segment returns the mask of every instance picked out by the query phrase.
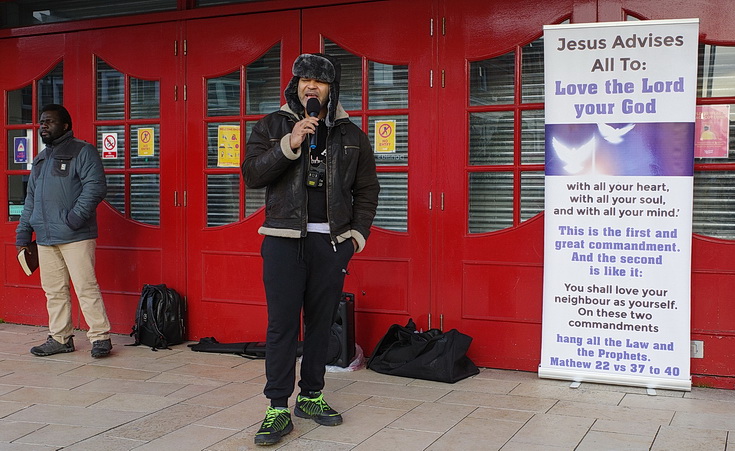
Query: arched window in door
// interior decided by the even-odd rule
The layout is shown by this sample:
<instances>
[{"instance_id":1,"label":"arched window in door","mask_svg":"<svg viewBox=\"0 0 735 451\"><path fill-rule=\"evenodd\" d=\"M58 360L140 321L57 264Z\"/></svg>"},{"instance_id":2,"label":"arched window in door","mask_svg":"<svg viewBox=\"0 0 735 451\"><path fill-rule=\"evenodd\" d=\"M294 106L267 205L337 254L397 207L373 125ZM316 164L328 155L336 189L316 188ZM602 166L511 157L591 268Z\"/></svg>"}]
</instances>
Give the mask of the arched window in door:
<instances>
[{"instance_id":1,"label":"arched window in door","mask_svg":"<svg viewBox=\"0 0 735 451\"><path fill-rule=\"evenodd\" d=\"M106 200L125 217L145 224L160 225L160 82L156 80L144 80L118 71L101 59L96 58L96 112L95 125L98 150L101 154L108 185Z\"/></svg>"},{"instance_id":2,"label":"arched window in door","mask_svg":"<svg viewBox=\"0 0 735 451\"><path fill-rule=\"evenodd\" d=\"M39 146L38 127L39 111L44 105L52 103L63 104L63 61L57 64L54 68L42 77L20 88L6 92L7 104L7 120L5 126L7 134L7 150L8 190L8 221L19 221L25 199L28 177L33 159L43 148Z\"/></svg>"},{"instance_id":3,"label":"arched window in door","mask_svg":"<svg viewBox=\"0 0 735 451\"><path fill-rule=\"evenodd\" d=\"M514 50L488 59L470 62L469 67L470 86L469 109L468 194L468 232L473 234L496 231L517 225L541 212L544 206L544 123L543 36L524 46L516 46Z\"/></svg>"},{"instance_id":4,"label":"arched window in door","mask_svg":"<svg viewBox=\"0 0 735 451\"><path fill-rule=\"evenodd\" d=\"M698 50L697 104L699 108L711 105L725 108L729 113L727 119L729 138L727 144L727 154L716 157L699 156L695 153L694 191L693 204L693 220L692 233L725 239L735 240L735 121L735 46L709 44L701 42ZM706 123L708 111L704 109L699 111L696 120ZM636 21L642 19L629 14L625 20Z\"/></svg>"},{"instance_id":5,"label":"arched window in door","mask_svg":"<svg viewBox=\"0 0 735 451\"><path fill-rule=\"evenodd\" d=\"M336 57L340 62L342 69L340 85L340 103L349 114L351 120L366 132L373 146L381 189L377 211L373 226L400 232L408 232L408 70L408 65L394 65L377 62L353 54L331 41L325 39L324 43L325 53ZM393 137L381 145L380 134Z\"/></svg>"},{"instance_id":6,"label":"arched window in door","mask_svg":"<svg viewBox=\"0 0 735 451\"><path fill-rule=\"evenodd\" d=\"M207 190L207 227L214 227L234 223L253 214L265 205L265 189L247 189L242 181L240 166L244 157L244 147L254 125L264 116L277 110L280 106L280 62L281 44L272 47L261 57L247 66L242 66L231 72L207 79L207 112L205 121L207 129L207 149L205 174Z\"/></svg>"}]
</instances>

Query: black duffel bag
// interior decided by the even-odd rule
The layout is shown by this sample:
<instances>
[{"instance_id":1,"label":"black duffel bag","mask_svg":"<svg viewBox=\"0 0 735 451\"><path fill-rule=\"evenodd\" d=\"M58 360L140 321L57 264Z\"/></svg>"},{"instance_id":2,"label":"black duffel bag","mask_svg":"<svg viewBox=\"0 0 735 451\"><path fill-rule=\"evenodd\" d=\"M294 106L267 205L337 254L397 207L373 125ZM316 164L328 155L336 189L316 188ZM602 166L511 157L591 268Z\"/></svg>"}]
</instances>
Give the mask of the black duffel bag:
<instances>
[{"instance_id":1,"label":"black duffel bag","mask_svg":"<svg viewBox=\"0 0 735 451\"><path fill-rule=\"evenodd\" d=\"M414 321L410 318L406 326L394 324L389 328L386 334L376 346L367 363L367 367L374 371L385 374L444 382L453 383L465 378L479 373L479 368L465 355L473 338L454 329L443 333L438 329L431 329L425 332L417 332Z\"/></svg>"}]
</instances>

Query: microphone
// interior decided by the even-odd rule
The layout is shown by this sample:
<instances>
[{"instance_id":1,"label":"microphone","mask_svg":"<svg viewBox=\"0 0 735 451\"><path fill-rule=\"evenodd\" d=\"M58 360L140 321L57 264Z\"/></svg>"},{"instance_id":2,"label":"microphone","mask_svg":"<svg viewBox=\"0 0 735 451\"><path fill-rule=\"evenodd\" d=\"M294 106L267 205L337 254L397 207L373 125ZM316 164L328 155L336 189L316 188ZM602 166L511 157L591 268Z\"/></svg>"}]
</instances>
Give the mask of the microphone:
<instances>
[{"instance_id":1,"label":"microphone","mask_svg":"<svg viewBox=\"0 0 735 451\"><path fill-rule=\"evenodd\" d=\"M306 111L309 116L313 117L317 117L321 109L321 105L319 99L312 97L308 99L306 106ZM317 145L317 138L318 126L312 135L310 139L310 149L315 149Z\"/></svg>"}]
</instances>

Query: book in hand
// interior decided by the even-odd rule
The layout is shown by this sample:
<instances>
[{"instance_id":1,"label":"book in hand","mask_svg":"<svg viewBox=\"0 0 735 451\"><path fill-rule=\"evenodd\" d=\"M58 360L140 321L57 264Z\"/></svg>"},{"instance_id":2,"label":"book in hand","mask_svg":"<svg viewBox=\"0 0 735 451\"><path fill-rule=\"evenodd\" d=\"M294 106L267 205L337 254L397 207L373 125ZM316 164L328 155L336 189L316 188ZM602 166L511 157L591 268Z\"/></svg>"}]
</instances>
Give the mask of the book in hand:
<instances>
[{"instance_id":1,"label":"book in hand","mask_svg":"<svg viewBox=\"0 0 735 451\"><path fill-rule=\"evenodd\" d=\"M29 276L37 269L39 265L38 258L38 250L36 241L32 241L28 246L21 249L18 254L17 257L21 267L26 275Z\"/></svg>"}]
</instances>

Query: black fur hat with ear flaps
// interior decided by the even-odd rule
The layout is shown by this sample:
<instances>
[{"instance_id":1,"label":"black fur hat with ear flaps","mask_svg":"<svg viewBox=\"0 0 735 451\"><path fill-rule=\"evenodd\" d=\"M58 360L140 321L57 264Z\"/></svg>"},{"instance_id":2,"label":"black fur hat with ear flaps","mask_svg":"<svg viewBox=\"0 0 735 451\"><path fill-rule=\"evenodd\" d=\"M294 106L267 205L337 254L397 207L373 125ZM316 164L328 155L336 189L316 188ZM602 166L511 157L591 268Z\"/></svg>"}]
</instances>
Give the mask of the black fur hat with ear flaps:
<instances>
[{"instance_id":1,"label":"black fur hat with ear flaps","mask_svg":"<svg viewBox=\"0 0 735 451\"><path fill-rule=\"evenodd\" d=\"M296 58L294 62L292 72L294 76L284 91L284 96L290 109L294 112L300 115L304 115L304 108L298 96L298 83L300 78L307 78L329 83L329 93L327 109L327 115L325 119L326 124L329 128L334 125L339 95L339 85L341 74L341 64L332 56L320 53L314 53L312 54L303 54Z\"/></svg>"}]
</instances>

